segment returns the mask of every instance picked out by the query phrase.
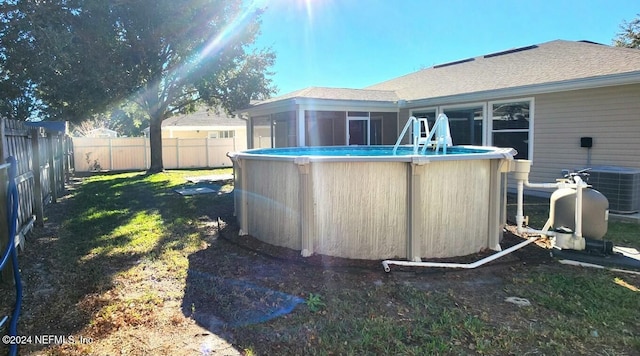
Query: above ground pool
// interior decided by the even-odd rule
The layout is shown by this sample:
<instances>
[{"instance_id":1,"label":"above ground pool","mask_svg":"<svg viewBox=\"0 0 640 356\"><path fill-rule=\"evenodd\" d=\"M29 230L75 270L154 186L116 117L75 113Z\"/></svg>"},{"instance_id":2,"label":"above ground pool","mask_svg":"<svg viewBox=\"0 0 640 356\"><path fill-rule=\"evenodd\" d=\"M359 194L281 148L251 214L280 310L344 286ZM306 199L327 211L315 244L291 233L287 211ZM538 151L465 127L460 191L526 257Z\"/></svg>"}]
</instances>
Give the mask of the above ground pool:
<instances>
[{"instance_id":1,"label":"above ground pool","mask_svg":"<svg viewBox=\"0 0 640 356\"><path fill-rule=\"evenodd\" d=\"M404 160L408 156L413 156L413 147L409 146L400 146L394 154L393 152L394 146L323 146L319 147L298 147L276 148L257 149L245 151L244 153L265 156L286 156L290 157L305 156L320 158L327 157L334 157L341 159L354 156L361 157L385 157L385 160L394 159ZM495 148L480 147L472 146L449 147L447 153L443 155L442 151L436 152L430 149L426 151L426 155L417 155L420 156L428 156L461 155L485 153L489 153L495 150Z\"/></svg>"},{"instance_id":2,"label":"above ground pool","mask_svg":"<svg viewBox=\"0 0 640 356\"><path fill-rule=\"evenodd\" d=\"M425 155L413 154L413 147L402 146L393 154L393 146L331 146L258 149L229 154L234 164L235 190L235 210L242 233L271 244L301 251L303 256L318 254L357 259L377 259L400 258L418 261L424 258L436 258L468 255L487 248L498 249L505 217L506 172L515 153L514 149L477 146L452 146L445 153L428 150Z\"/></svg>"}]
</instances>

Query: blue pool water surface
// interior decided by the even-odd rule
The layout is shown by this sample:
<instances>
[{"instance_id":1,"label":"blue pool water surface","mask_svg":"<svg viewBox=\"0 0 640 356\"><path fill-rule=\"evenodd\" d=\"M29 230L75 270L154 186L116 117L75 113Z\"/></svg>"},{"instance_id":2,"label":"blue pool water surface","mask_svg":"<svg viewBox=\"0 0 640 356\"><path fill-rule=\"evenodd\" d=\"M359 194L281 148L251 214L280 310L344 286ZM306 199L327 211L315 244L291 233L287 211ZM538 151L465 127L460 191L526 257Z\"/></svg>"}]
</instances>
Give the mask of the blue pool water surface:
<instances>
[{"instance_id":1,"label":"blue pool water surface","mask_svg":"<svg viewBox=\"0 0 640 356\"><path fill-rule=\"evenodd\" d=\"M374 156L372 157L393 156L408 156L413 155L413 147L403 146L399 147L395 154L393 154L393 146L323 146L321 147L299 147L277 148L254 149L247 152L248 153L262 155L289 156L310 156L333 157L360 156L365 157ZM491 149L483 149L464 147L454 147L447 148L447 155L466 154L479 154L491 152ZM427 149L426 155L443 155L442 151L436 152L431 149Z\"/></svg>"}]
</instances>

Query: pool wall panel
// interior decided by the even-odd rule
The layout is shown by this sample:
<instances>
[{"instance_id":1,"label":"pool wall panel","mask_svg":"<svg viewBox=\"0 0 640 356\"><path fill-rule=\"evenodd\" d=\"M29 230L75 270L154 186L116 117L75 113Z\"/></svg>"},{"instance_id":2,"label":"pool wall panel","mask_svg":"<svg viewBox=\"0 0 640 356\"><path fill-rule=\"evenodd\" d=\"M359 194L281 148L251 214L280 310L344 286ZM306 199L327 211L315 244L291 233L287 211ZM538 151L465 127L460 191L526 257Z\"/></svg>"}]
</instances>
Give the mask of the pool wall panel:
<instances>
[{"instance_id":1,"label":"pool wall panel","mask_svg":"<svg viewBox=\"0 0 640 356\"><path fill-rule=\"evenodd\" d=\"M466 160L460 161L432 162L422 166L423 172L419 177L420 191L420 199L414 207L422 217L418 223L424 224L422 228L418 228L418 239L421 245L419 250L422 257L426 256L434 258L465 255L477 252L486 246L487 241L486 236L488 229L488 207L490 184L490 160Z\"/></svg>"},{"instance_id":2,"label":"pool wall panel","mask_svg":"<svg viewBox=\"0 0 640 356\"><path fill-rule=\"evenodd\" d=\"M333 256L366 259L388 258L404 256L407 231L406 176L405 162L314 162L311 169L313 177L313 192L316 235L314 239L314 252Z\"/></svg>"},{"instance_id":3,"label":"pool wall panel","mask_svg":"<svg viewBox=\"0 0 640 356\"><path fill-rule=\"evenodd\" d=\"M274 245L296 249L301 249L299 218L299 179L297 166L288 161L273 161L243 160L244 177L253 177L245 180L242 185L246 192L245 212L249 218L247 222L247 233L263 241Z\"/></svg>"}]
</instances>

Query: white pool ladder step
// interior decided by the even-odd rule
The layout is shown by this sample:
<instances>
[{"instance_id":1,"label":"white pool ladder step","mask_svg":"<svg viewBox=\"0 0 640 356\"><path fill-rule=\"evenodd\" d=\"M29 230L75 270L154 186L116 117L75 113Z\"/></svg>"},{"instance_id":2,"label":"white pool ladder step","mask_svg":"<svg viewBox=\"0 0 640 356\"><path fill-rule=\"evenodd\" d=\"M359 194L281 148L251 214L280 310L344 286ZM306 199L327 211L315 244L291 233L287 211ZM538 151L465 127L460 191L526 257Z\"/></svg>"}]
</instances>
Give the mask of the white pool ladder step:
<instances>
[{"instance_id":1,"label":"white pool ladder step","mask_svg":"<svg viewBox=\"0 0 640 356\"><path fill-rule=\"evenodd\" d=\"M425 154L427 147L433 147L437 153L441 148L444 155L446 154L447 148L453 146L448 119L448 117L444 114L440 114L436 120L434 126L430 130L427 118L417 118L413 116L409 118L397 140L394 146L392 153L395 154L403 138L411 126L412 131L413 143L413 154L417 154L421 147L420 154ZM422 135L422 127L424 127L428 133L426 137Z\"/></svg>"}]
</instances>

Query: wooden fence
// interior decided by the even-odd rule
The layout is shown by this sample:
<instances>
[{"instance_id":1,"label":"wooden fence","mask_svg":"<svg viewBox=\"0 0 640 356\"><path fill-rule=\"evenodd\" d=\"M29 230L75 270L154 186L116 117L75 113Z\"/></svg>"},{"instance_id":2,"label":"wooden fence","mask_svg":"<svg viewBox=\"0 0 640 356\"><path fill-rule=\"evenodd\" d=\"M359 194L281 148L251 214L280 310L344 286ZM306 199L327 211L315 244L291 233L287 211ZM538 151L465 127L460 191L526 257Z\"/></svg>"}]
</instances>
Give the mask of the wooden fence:
<instances>
[{"instance_id":1,"label":"wooden fence","mask_svg":"<svg viewBox=\"0 0 640 356\"><path fill-rule=\"evenodd\" d=\"M73 152L75 172L110 171L147 170L150 165L150 151L148 138L103 138L73 137ZM246 149L246 143L238 138L172 138L163 140L163 164L166 169L229 167L233 164L226 155L229 151L237 151Z\"/></svg>"},{"instance_id":2,"label":"wooden fence","mask_svg":"<svg viewBox=\"0 0 640 356\"><path fill-rule=\"evenodd\" d=\"M42 226L44 219L44 207L47 203L55 202L64 191L66 182L72 168L69 153L71 141L64 133L39 127L32 127L21 121L1 119L0 124L0 154L3 164L10 155L17 159L17 172L16 183L19 194L18 226L15 243L24 249L24 236L32 227L34 223ZM0 249L5 247L8 239L6 223L2 223L0 230ZM6 180L2 185L6 191ZM0 204L7 205L3 199Z\"/></svg>"},{"instance_id":3,"label":"wooden fence","mask_svg":"<svg viewBox=\"0 0 640 356\"><path fill-rule=\"evenodd\" d=\"M15 242L22 249L25 245L25 236L35 224L42 225L44 221L44 208L46 204L56 201L63 192L72 172L87 172L103 170L143 170L149 168L150 160L149 140L145 138L71 138L62 131L50 128L36 127L22 121L0 119L0 156L3 164L10 155L17 159L17 176L15 180L19 194L18 226ZM165 168L200 168L232 166L230 159L226 155L228 151L246 150L246 143L235 138L221 139L163 139L163 160ZM0 249L4 249L8 241L8 228L6 219L0 219ZM0 195L0 204L5 207L7 182L5 170L0 173L0 191L5 193Z\"/></svg>"}]
</instances>

